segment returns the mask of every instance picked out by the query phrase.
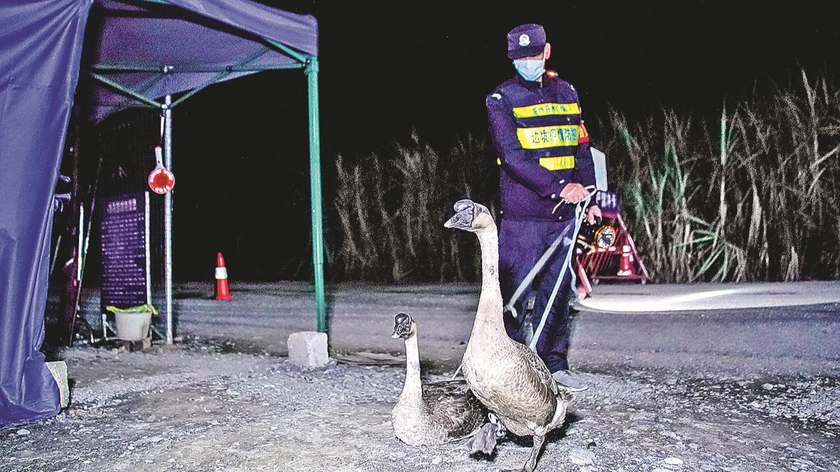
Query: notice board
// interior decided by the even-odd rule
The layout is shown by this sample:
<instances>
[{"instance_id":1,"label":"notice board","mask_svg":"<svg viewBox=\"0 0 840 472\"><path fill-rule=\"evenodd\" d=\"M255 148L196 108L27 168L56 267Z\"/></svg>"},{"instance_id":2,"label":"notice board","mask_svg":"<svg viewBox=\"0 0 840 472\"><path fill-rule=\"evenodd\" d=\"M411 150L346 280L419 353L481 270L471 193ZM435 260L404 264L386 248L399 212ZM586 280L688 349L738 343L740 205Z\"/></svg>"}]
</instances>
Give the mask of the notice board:
<instances>
[{"instance_id":1,"label":"notice board","mask_svg":"<svg viewBox=\"0 0 840 472\"><path fill-rule=\"evenodd\" d=\"M103 314L107 306L123 308L151 303L150 259L149 236L149 192L136 192L113 197L104 198L100 207L102 264L101 308Z\"/></svg>"}]
</instances>

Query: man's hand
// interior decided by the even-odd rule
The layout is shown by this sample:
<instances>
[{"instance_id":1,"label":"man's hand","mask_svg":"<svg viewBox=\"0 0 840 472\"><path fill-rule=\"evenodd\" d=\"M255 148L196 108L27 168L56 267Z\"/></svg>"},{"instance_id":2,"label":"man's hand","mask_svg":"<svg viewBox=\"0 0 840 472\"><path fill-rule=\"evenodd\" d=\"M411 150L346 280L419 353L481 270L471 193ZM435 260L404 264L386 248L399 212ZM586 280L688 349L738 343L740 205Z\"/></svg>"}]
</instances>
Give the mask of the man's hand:
<instances>
[{"instance_id":1,"label":"man's hand","mask_svg":"<svg viewBox=\"0 0 840 472\"><path fill-rule=\"evenodd\" d=\"M591 205L587 210L585 220L588 224L592 225L596 223L596 222L600 222L602 218L602 214L600 208L595 205Z\"/></svg>"},{"instance_id":2,"label":"man's hand","mask_svg":"<svg viewBox=\"0 0 840 472\"><path fill-rule=\"evenodd\" d=\"M560 194L560 198L571 203L577 203L585 199L590 193L585 189L583 185L576 183L568 183L563 189Z\"/></svg>"}]
</instances>

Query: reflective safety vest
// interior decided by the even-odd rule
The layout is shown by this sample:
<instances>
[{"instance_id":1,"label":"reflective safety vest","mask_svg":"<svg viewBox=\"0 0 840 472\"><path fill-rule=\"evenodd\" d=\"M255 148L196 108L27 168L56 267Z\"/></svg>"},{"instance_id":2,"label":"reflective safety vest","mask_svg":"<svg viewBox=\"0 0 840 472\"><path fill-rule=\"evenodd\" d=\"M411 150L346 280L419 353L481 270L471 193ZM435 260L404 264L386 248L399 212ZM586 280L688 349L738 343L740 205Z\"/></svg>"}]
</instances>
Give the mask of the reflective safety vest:
<instances>
[{"instance_id":1,"label":"reflective safety vest","mask_svg":"<svg viewBox=\"0 0 840 472\"><path fill-rule=\"evenodd\" d=\"M503 218L526 220L566 220L573 215L574 205L562 205L553 213L561 191L566 184L574 182L586 186L595 184L595 178L588 134L581 118L581 110L577 92L569 83L559 78L555 72L547 71L540 82L526 81L518 75L497 87L486 99L490 130L500 166L500 200Z\"/></svg>"}]
</instances>

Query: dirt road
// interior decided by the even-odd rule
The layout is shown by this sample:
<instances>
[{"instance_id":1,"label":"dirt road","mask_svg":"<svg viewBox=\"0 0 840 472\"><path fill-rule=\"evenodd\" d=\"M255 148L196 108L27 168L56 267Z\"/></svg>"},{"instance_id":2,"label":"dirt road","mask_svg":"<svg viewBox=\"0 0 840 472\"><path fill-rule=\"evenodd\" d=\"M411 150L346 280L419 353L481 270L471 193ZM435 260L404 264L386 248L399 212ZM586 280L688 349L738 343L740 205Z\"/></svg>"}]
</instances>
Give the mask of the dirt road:
<instances>
[{"instance_id":1,"label":"dirt road","mask_svg":"<svg viewBox=\"0 0 840 472\"><path fill-rule=\"evenodd\" d=\"M221 305L183 290L178 301L198 307L180 320L183 335L189 322L195 331L176 346L155 346L148 353L80 346L62 352L74 383L72 406L55 419L0 429L0 471L122 471L143 469L170 471L478 471L522 466L530 446L529 440L506 439L494 458L470 458L462 444L419 449L401 444L392 434L388 415L402 386L402 366L337 363L319 371L301 371L281 356L286 332L308 328L295 314L306 309L254 286L254 291L234 293L237 304ZM565 427L550 437L537 469L543 471L840 471L840 389L837 305L821 305L795 309L637 315L581 312L576 322L572 362L591 387L576 400ZM451 372L459 357L471 322L469 310L474 309L474 286L444 286L436 291L426 287L405 287L384 291L354 289L333 311L333 355L341 357L349 351L401 352L400 343L387 336L395 311L412 311L418 319L423 367L433 380Z\"/></svg>"}]
</instances>

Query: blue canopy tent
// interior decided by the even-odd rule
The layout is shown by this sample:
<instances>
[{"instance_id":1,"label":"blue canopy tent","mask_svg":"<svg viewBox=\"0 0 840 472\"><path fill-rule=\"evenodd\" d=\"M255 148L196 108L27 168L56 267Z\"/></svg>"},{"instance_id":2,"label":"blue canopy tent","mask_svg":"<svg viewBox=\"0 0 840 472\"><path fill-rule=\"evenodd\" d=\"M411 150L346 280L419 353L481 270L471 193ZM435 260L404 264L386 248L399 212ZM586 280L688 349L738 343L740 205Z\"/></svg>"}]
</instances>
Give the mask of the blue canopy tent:
<instances>
[{"instance_id":1,"label":"blue canopy tent","mask_svg":"<svg viewBox=\"0 0 840 472\"><path fill-rule=\"evenodd\" d=\"M245 0L40 0L11 0L0 5L0 42L4 49L0 62L0 184L0 292L0 425L50 417L59 411L59 393L39 351L44 338L44 319L53 197L77 83L76 103L90 121L99 121L114 112L132 106L158 107L165 116L164 164L172 167L171 127L172 109L206 86L265 70L302 69L307 77L309 102L310 170L315 301L318 331L326 332L324 285L318 101L318 22L311 16L294 14ZM165 209L166 244L167 340L172 340L171 194L166 194Z\"/></svg>"}]
</instances>

